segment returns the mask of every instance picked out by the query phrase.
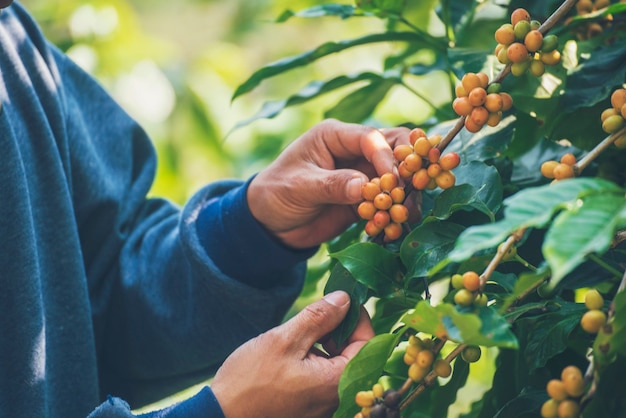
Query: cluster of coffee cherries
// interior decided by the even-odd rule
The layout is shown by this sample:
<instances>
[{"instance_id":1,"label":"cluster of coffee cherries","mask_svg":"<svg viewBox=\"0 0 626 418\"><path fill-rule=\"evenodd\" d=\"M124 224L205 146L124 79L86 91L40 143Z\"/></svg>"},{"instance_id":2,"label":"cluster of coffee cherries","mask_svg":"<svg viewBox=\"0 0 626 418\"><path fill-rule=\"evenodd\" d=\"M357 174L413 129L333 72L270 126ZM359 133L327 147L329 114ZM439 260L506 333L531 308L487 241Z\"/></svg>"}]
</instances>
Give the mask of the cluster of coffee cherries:
<instances>
[{"instance_id":1,"label":"cluster of coffee cherries","mask_svg":"<svg viewBox=\"0 0 626 418\"><path fill-rule=\"evenodd\" d=\"M542 23L532 20L528 11L522 8L518 8L511 13L511 23L504 24L495 31L495 38L498 43L495 50L495 54L499 62L503 64L511 64L511 73L515 76L520 76L528 72L537 77L544 74L546 65L557 65L561 59L561 55L557 48L559 38L555 35L544 35L539 29Z\"/></svg>"},{"instance_id":2,"label":"cluster of coffee cherries","mask_svg":"<svg viewBox=\"0 0 626 418\"><path fill-rule=\"evenodd\" d=\"M457 291L454 295L454 301L456 305L464 307L475 306L479 307L486 306L488 301L487 295L481 291L481 282L480 277L475 271L468 271L461 274L454 274L451 278L451 286Z\"/></svg>"},{"instance_id":3,"label":"cluster of coffee cherries","mask_svg":"<svg viewBox=\"0 0 626 418\"><path fill-rule=\"evenodd\" d=\"M399 186L398 178L392 173L386 173L379 177L373 178L362 187L361 194L364 200L358 205L357 212L361 218L367 220L365 227L366 234L370 236L375 236L383 232L385 241L393 241L399 239L402 234L402 224L408 220L409 216L409 212L407 208L403 203L405 199L405 192L403 187Z\"/></svg>"},{"instance_id":4,"label":"cluster of coffee cherries","mask_svg":"<svg viewBox=\"0 0 626 418\"><path fill-rule=\"evenodd\" d=\"M436 188L447 189L455 185L457 179L452 172L460 163L460 156L454 152L443 154L436 146L441 140L441 135L428 136L421 128L415 128L410 131L409 137L411 145L401 144L394 148L394 156L398 163L398 172L400 177L407 182L411 183L416 190L431 190Z\"/></svg>"},{"instance_id":5,"label":"cluster of coffee cherries","mask_svg":"<svg viewBox=\"0 0 626 418\"><path fill-rule=\"evenodd\" d=\"M401 399L401 394L393 389L385 391L383 387L380 383L375 383L371 390L363 391L358 392L355 397L356 404L361 407L361 411L356 414L353 418L400 418L400 411L399 406Z\"/></svg>"},{"instance_id":6,"label":"cluster of coffee cherries","mask_svg":"<svg viewBox=\"0 0 626 418\"><path fill-rule=\"evenodd\" d=\"M621 88L614 91L611 96L611 107L604 110L601 115L602 128L606 133L611 134L616 133L626 125L625 121L626 117L626 89ZM614 143L618 148L626 148L626 131L615 140Z\"/></svg>"},{"instance_id":7,"label":"cluster of coffee cherries","mask_svg":"<svg viewBox=\"0 0 626 418\"><path fill-rule=\"evenodd\" d=\"M455 89L456 98L454 100L452 105L455 112L460 116L465 116L465 128L470 132L475 133L479 131L485 124L492 127L498 125L502 117L502 112L509 110L512 106L513 102L511 97L508 93L500 92L500 83L495 83L489 84L489 78L484 72L474 73L469 72L462 77L461 82Z\"/></svg>"},{"instance_id":8,"label":"cluster of coffee cherries","mask_svg":"<svg viewBox=\"0 0 626 418\"><path fill-rule=\"evenodd\" d=\"M580 410L578 399L584 393L585 387L584 380L581 371L575 366L567 366L562 370L560 379L553 379L548 382L546 386L546 392L550 398L541 406L541 416L544 418L575 418L579 416Z\"/></svg>"},{"instance_id":9,"label":"cluster of coffee cherries","mask_svg":"<svg viewBox=\"0 0 626 418\"><path fill-rule=\"evenodd\" d=\"M436 358L436 354L433 350L434 341L431 338L423 339L416 335L410 335L408 342L403 358L404 363L409 366L408 373L408 377L414 382L421 382L432 369L437 376L445 378L450 376L452 371L450 363L444 359L440 358Z\"/></svg>"},{"instance_id":10,"label":"cluster of coffee cherries","mask_svg":"<svg viewBox=\"0 0 626 418\"><path fill-rule=\"evenodd\" d=\"M604 300L602 295L595 289L589 289L585 294L584 301L585 305L588 310L584 313L580 321L581 328L588 333L595 334L607 323L607 317L605 313L602 309L604 305Z\"/></svg>"},{"instance_id":11,"label":"cluster of coffee cherries","mask_svg":"<svg viewBox=\"0 0 626 418\"><path fill-rule=\"evenodd\" d=\"M560 161L552 160L547 161L542 164L540 169L543 176L556 181L569 178L573 178L575 175L574 168L573 168L577 161L575 155L571 153L566 153L561 157Z\"/></svg>"}]
</instances>

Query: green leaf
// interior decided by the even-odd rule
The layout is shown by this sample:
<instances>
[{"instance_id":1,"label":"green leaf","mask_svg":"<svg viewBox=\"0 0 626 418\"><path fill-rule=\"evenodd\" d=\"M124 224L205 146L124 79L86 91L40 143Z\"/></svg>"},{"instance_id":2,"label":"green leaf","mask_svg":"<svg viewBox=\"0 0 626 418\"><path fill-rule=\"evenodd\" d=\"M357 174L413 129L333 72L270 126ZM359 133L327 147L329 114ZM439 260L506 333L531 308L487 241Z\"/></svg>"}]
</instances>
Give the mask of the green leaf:
<instances>
[{"instance_id":1,"label":"green leaf","mask_svg":"<svg viewBox=\"0 0 626 418\"><path fill-rule=\"evenodd\" d=\"M334 118L346 122L358 123L362 122L372 115L377 106L381 103L392 87L401 83L401 79L396 77L390 78L384 78L380 78L372 81L366 86L352 92L339 101L336 105L324 113L325 118Z\"/></svg>"},{"instance_id":2,"label":"green leaf","mask_svg":"<svg viewBox=\"0 0 626 418\"><path fill-rule=\"evenodd\" d=\"M613 183L601 179L580 178L563 180L556 183L533 188L524 189L505 200L504 220L491 224L474 226L467 229L460 236L455 248L449 255L449 261L461 261L469 257L476 252L483 249L495 247L505 240L511 233L521 228L532 227L543 227L550 221L555 211L560 209L568 203L576 200L581 193L595 191L599 193L618 193L622 190Z\"/></svg>"},{"instance_id":3,"label":"green leaf","mask_svg":"<svg viewBox=\"0 0 626 418\"><path fill-rule=\"evenodd\" d=\"M413 309L422 298L412 297L398 296L387 299L377 299L375 306L375 314L372 318L372 324L376 334L391 332L392 328L408 310Z\"/></svg>"},{"instance_id":4,"label":"green leaf","mask_svg":"<svg viewBox=\"0 0 626 418\"><path fill-rule=\"evenodd\" d=\"M403 10L406 4L406 0L357 0L356 3L358 7L364 10L376 12L378 14L384 16L390 13L393 14L400 14Z\"/></svg>"},{"instance_id":5,"label":"green leaf","mask_svg":"<svg viewBox=\"0 0 626 418\"><path fill-rule=\"evenodd\" d=\"M484 307L473 313L464 313L457 311L455 304L443 303L433 307L428 302L422 301L417 306L413 312L409 313L402 318L402 322L412 329L438 336L448 336L452 341L473 345L506 347L507 348L517 348L518 344L515 336L511 331L508 323L490 307Z\"/></svg>"},{"instance_id":6,"label":"green leaf","mask_svg":"<svg viewBox=\"0 0 626 418\"><path fill-rule=\"evenodd\" d=\"M617 229L623 226L624 219L620 219L619 214L626 210L626 199L623 192L612 194L605 192L589 195L570 204L556 217L547 233L542 250L546 260L553 272L548 286L553 289L563 277L583 262L588 254L592 253L603 254L610 246Z\"/></svg>"},{"instance_id":7,"label":"green leaf","mask_svg":"<svg viewBox=\"0 0 626 418\"><path fill-rule=\"evenodd\" d=\"M501 207L503 191L499 174L496 168L479 161L472 161L468 164L462 165L455 169L454 173L457 178L457 185L440 193L435 199L432 216L442 220L449 218L452 214L460 210L470 210L475 209L487 215L491 220L495 222L495 213Z\"/></svg>"},{"instance_id":8,"label":"green leaf","mask_svg":"<svg viewBox=\"0 0 626 418\"><path fill-rule=\"evenodd\" d=\"M436 220L436 221L425 223L416 228L404 239L400 249L400 256L403 263L407 268L407 275L411 277L420 277L428 275L429 270L438 263L446 258L454 246L454 243L464 228L458 224Z\"/></svg>"},{"instance_id":9,"label":"green leaf","mask_svg":"<svg viewBox=\"0 0 626 418\"><path fill-rule=\"evenodd\" d=\"M273 118L282 112L285 108L302 104L335 90L339 89L354 83L365 81L370 81L370 83L379 82L384 79L389 80L393 79L380 74L367 72L351 75L343 75L324 81L313 81L306 85L302 90L286 99L274 101L265 102L260 111L251 117L236 124L233 130L240 128L249 124L256 120L264 118L269 119ZM402 81L398 78L395 83L399 83Z\"/></svg>"},{"instance_id":10,"label":"green leaf","mask_svg":"<svg viewBox=\"0 0 626 418\"><path fill-rule=\"evenodd\" d=\"M441 52L445 52L445 43L442 41L429 35L421 34L417 34L413 32L387 32L383 33L373 34L354 39L335 42L328 42L321 45L314 49L293 57L288 57L267 65L256 71L243 83L238 87L233 95L232 100L254 89L264 80L269 78L299 67L305 66L323 57L346 50L353 47L382 42L405 42L421 44L427 47L435 49Z\"/></svg>"},{"instance_id":11,"label":"green leaf","mask_svg":"<svg viewBox=\"0 0 626 418\"><path fill-rule=\"evenodd\" d=\"M570 333L579 325L580 319L586 310L585 305L558 300L559 304L554 304L546 305L546 309L553 308L557 308L556 311L546 313L535 317L518 319L515 324L516 328L523 327L526 331L528 340L524 354L527 361L528 373L532 373L536 369L540 368L546 365L550 359L563 352L568 348Z\"/></svg>"},{"instance_id":12,"label":"green leaf","mask_svg":"<svg viewBox=\"0 0 626 418\"><path fill-rule=\"evenodd\" d=\"M346 19L355 16L361 16L365 15L358 10L354 6L342 4L323 4L304 9L296 12L288 9L283 12L276 20L277 23L282 23L293 17L306 18L314 18L330 16L341 17L339 18Z\"/></svg>"},{"instance_id":13,"label":"green leaf","mask_svg":"<svg viewBox=\"0 0 626 418\"><path fill-rule=\"evenodd\" d=\"M377 244L369 242L364 242L355 244L341 251L330 254L331 257L337 259L350 273L357 281L363 284L373 291L377 297L387 297L399 292L402 288L402 277L398 277L401 271L401 265L398 256L394 254Z\"/></svg>"},{"instance_id":14,"label":"green leaf","mask_svg":"<svg viewBox=\"0 0 626 418\"><path fill-rule=\"evenodd\" d=\"M361 311L361 305L367 301L368 297L368 290L366 286L356 281L349 271L344 268L340 263L336 263L332 270L324 290L324 295L337 290L342 290L346 292L350 295L351 302L348 313L339 326L332 332L330 336L337 345L341 345L353 332L360 317Z\"/></svg>"},{"instance_id":15,"label":"green leaf","mask_svg":"<svg viewBox=\"0 0 626 418\"><path fill-rule=\"evenodd\" d=\"M340 403L339 407L332 417L337 418L353 417L360 409L354 402L356 393L362 390L369 390L378 380L383 371L385 365L394 348L398 343L401 334L381 334L374 337L366 343L356 356L352 358L346 367L340 379L338 389Z\"/></svg>"}]
</instances>

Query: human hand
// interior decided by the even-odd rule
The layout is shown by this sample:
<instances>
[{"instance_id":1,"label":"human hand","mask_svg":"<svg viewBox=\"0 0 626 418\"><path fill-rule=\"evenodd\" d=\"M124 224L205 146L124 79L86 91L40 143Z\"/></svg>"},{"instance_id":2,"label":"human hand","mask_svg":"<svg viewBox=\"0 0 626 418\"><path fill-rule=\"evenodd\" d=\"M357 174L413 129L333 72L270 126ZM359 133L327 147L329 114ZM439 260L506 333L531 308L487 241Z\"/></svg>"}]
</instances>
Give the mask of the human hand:
<instances>
[{"instance_id":1,"label":"human hand","mask_svg":"<svg viewBox=\"0 0 626 418\"><path fill-rule=\"evenodd\" d=\"M353 333L342 347L333 347L332 341L324 341L332 330L338 326L348 311L350 298L344 291L331 292L320 300L308 306L287 322L247 342L232 353L217 372L211 387L222 408L226 418L238 418L261 417L267 418L316 417L331 417L338 404L337 390L339 379L347 363L374 334L369 317L364 309ZM322 341L325 353L314 345Z\"/></svg>"},{"instance_id":2,"label":"human hand","mask_svg":"<svg viewBox=\"0 0 626 418\"><path fill-rule=\"evenodd\" d=\"M305 248L320 244L336 236L358 219L354 205L361 201L361 187L372 177L389 172L397 173L392 148L399 143L409 144L409 130L405 128L395 128L380 130L361 125L344 123L336 120L327 120L316 125L287 147L276 160L254 178L249 187L247 196L248 204L253 215L265 228L286 244L294 248Z\"/></svg>"}]
</instances>

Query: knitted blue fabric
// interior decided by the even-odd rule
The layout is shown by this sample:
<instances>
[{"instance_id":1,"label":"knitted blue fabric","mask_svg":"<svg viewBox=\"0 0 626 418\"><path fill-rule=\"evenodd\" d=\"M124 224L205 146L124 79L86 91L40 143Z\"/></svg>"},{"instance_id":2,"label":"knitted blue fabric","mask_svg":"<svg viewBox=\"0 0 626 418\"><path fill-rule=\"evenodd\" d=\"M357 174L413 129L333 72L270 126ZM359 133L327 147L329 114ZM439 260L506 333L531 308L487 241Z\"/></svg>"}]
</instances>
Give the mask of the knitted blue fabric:
<instances>
[{"instance_id":1,"label":"knitted blue fabric","mask_svg":"<svg viewBox=\"0 0 626 418\"><path fill-rule=\"evenodd\" d=\"M208 378L232 350L246 340L279 323L301 288L306 259L313 251L291 251L275 242L251 216L246 203L246 184L236 180L213 183L198 191L182 209L166 200L146 197L154 178L156 161L153 147L143 130L117 105L95 81L46 41L23 7L15 3L0 14L0 274L0 417L44 417L129 416L131 407L136 408ZM223 416L209 387L193 398L153 416Z\"/></svg>"}]
</instances>

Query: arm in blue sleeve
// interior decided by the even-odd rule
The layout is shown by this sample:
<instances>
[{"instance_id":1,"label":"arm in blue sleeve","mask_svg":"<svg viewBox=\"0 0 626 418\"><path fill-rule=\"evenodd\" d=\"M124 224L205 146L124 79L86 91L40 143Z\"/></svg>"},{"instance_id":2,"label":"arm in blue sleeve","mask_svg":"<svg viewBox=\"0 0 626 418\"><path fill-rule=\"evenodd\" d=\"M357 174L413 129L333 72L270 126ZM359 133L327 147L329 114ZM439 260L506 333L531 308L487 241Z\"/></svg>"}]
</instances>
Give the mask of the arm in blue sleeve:
<instances>
[{"instance_id":1,"label":"arm in blue sleeve","mask_svg":"<svg viewBox=\"0 0 626 418\"><path fill-rule=\"evenodd\" d=\"M262 289L266 289L278 285L285 265L295 265L307 259L313 255L316 249L295 250L285 246L270 235L253 217L249 209L246 198L246 193L252 178L244 184L229 191L219 198L210 199L200 213L197 222L198 233L200 242L208 254L212 255L221 271L243 283Z\"/></svg>"},{"instance_id":2,"label":"arm in blue sleeve","mask_svg":"<svg viewBox=\"0 0 626 418\"><path fill-rule=\"evenodd\" d=\"M111 397L91 413L87 418L189 418L225 418L221 408L218 402L210 388L207 386L194 396L164 409L138 415L133 415L128 404L124 401L118 398Z\"/></svg>"}]
</instances>

